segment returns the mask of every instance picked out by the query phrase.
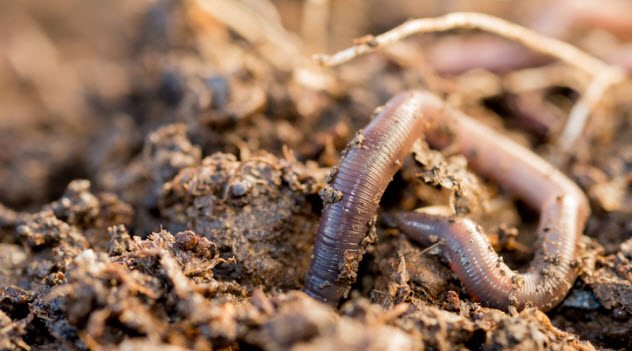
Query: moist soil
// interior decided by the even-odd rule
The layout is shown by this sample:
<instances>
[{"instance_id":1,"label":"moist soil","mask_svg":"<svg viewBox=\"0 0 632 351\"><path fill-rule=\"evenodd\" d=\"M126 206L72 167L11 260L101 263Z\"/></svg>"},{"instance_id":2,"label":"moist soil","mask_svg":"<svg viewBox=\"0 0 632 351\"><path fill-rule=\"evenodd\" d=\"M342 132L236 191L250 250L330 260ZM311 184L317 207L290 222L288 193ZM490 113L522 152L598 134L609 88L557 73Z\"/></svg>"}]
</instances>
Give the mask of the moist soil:
<instances>
[{"instance_id":1,"label":"moist soil","mask_svg":"<svg viewBox=\"0 0 632 351\"><path fill-rule=\"evenodd\" d=\"M380 33L412 17L433 16L456 10L480 10L520 22L522 10L536 17L542 10L542 1L528 1L518 9L507 4L476 1L463 6L438 1L412 7L407 1L332 1L327 27L304 26L302 1L235 1L218 15L193 1L90 2L67 0L60 3L31 1L0 3L0 87L0 350L445 350L632 349L632 119L629 86L612 93L599 106L579 144L556 164L588 194L592 211L581 247L582 273L561 305L546 313L531 308L506 312L481 306L468 295L436 247L426 248L408 239L393 226L392 214L425 206L446 205L480 223L505 261L518 270L530 261L538 215L497 185L471 172L463 156L418 143L386 191L376 221L377 240L367 248L349 296L336 308L319 303L302 292L324 201L334 201L337 195L326 184L346 145L388 98L405 89L424 88L443 96L450 103L555 163L560 157L555 141L586 77L561 64L537 57L525 65L522 55L483 70L458 68L469 59L467 51L447 50L440 66L423 52L438 52L446 42L469 45L483 34L461 31L416 37L331 70L309 66L309 54L343 49L365 33ZM626 46L632 31L625 33L569 25L563 39L597 55ZM528 72L551 72L529 89Z\"/></svg>"}]
</instances>

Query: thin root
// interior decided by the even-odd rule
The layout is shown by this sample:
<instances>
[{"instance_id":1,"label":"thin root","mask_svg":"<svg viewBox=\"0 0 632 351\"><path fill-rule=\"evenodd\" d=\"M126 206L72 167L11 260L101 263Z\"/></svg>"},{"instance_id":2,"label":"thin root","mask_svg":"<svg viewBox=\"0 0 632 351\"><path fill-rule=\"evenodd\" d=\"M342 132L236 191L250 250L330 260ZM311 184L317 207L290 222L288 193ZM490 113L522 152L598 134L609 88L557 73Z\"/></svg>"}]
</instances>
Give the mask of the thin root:
<instances>
[{"instance_id":1,"label":"thin root","mask_svg":"<svg viewBox=\"0 0 632 351\"><path fill-rule=\"evenodd\" d=\"M576 145L577 141L581 136L585 126L591 113L600 102L607 91L610 87L623 81L625 78L623 71L613 67L595 76L589 84L581 98L575 103L570 112L563 130L557 142L560 154L563 158Z\"/></svg>"},{"instance_id":2,"label":"thin root","mask_svg":"<svg viewBox=\"0 0 632 351\"><path fill-rule=\"evenodd\" d=\"M623 81L627 77L622 69L610 65L592 56L565 42L544 36L526 28L499 18L479 13L455 12L440 17L416 19L404 23L397 27L378 36L365 37L355 45L331 55L314 55L313 59L321 65L332 67L338 65L414 34L436 32L457 29L476 29L486 31L520 43L531 49L556 58L589 74L593 77L582 97L573 108L562 132L558 144L563 156L574 146L581 135L590 113L600 101L605 92L613 85Z\"/></svg>"}]
</instances>

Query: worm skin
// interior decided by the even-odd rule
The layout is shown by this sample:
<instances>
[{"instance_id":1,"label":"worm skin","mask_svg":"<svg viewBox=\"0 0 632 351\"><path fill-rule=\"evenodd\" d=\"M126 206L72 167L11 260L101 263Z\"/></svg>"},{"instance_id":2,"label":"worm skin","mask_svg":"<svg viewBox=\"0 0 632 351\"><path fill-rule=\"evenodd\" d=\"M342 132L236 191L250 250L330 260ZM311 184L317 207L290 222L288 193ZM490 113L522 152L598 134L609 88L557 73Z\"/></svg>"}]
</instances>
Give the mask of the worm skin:
<instances>
[{"instance_id":1,"label":"worm skin","mask_svg":"<svg viewBox=\"0 0 632 351\"><path fill-rule=\"evenodd\" d=\"M513 272L493 250L486 237L477 225L465 218L450 218L422 213L407 213L399 215L399 226L408 236L421 242L427 242L431 239L443 240L443 250L452 268L470 294L485 305L503 309L513 306L521 309L527 306L534 306L546 311L554 307L565 297L577 275L576 249L589 213L588 201L577 185L548 163L530 151L458 112L447 112L453 146L467 157L471 166L478 172L496 181L504 188L522 199L531 207L539 210L540 214L534 258L524 273Z\"/></svg>"},{"instance_id":2,"label":"worm skin","mask_svg":"<svg viewBox=\"0 0 632 351\"><path fill-rule=\"evenodd\" d=\"M332 178L330 193L334 195L330 202L326 198L316 239L311 265L305 279L304 291L313 297L324 302L335 304L348 292L350 285L354 282L358 264L371 237L369 233L382 194L403 160L409 153L415 140L422 134L428 125L433 123L433 118L442 103L431 95L417 92L406 92L396 96L389 101L363 131L359 132L347 148L340 164Z\"/></svg>"},{"instance_id":3,"label":"worm skin","mask_svg":"<svg viewBox=\"0 0 632 351\"><path fill-rule=\"evenodd\" d=\"M492 249L486 238L474 223L464 218L449 218L420 213L406 213L399 216L399 227L412 238L424 242L438 238L444 241L443 248L452 268L472 296L486 305L506 309L511 305L521 308L530 305L546 310L555 306L567 293L577 274L575 258L577 245L589 213L589 206L584 194L573 182L537 155L459 112L446 106L438 97L425 92L414 91L400 94L393 98L361 134L364 140L360 143L352 142L333 179L332 192L343 196L339 200L325 206L317 236L313 259L306 278L305 291L315 298L334 304L345 295L355 278L355 270L364 250L367 234L385 188L418 137L424 137L432 147L442 147L449 144L467 157L471 166L478 172L496 181L504 188L522 199L530 206L540 211L540 221L534 259L525 273L519 274L509 269Z\"/></svg>"}]
</instances>

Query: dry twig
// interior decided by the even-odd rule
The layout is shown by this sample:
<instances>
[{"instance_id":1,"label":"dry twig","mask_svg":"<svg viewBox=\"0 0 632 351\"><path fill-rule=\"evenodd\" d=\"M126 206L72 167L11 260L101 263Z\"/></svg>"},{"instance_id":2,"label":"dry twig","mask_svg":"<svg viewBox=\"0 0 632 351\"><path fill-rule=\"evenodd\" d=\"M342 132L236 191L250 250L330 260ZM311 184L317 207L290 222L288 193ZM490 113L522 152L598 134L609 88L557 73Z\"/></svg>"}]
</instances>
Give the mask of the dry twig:
<instances>
[{"instance_id":1,"label":"dry twig","mask_svg":"<svg viewBox=\"0 0 632 351\"><path fill-rule=\"evenodd\" d=\"M559 143L560 151L564 154L572 148L581 134L591 111L599 102L604 93L613 85L623 81L626 77L624 71L616 67L611 66L565 42L544 36L519 25L491 16L479 13L458 12L439 17L418 19L406 22L399 26L378 36L366 36L355 45L331 55L315 55L313 59L323 66L336 66L381 47L398 41L413 34L446 31L456 29L477 29L492 33L520 43L531 49L556 58L591 75L593 79L577 104L573 107L560 138Z\"/></svg>"},{"instance_id":2,"label":"dry twig","mask_svg":"<svg viewBox=\"0 0 632 351\"><path fill-rule=\"evenodd\" d=\"M610 69L604 71L594 77L585 90L581 97L573 107L570 112L564 128L557 142L560 154L565 155L575 146L577 141L580 137L591 113L599 103L606 92L611 86L623 81L625 78L624 72L611 66Z\"/></svg>"}]
</instances>

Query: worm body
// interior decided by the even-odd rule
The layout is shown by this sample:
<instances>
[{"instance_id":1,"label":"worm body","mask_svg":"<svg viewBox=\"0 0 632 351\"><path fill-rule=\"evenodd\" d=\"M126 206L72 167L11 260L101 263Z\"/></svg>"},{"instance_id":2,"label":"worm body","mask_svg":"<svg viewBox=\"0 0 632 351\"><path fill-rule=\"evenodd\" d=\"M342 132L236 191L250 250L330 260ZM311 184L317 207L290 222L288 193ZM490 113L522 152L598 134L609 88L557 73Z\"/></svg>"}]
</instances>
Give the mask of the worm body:
<instances>
[{"instance_id":1,"label":"worm body","mask_svg":"<svg viewBox=\"0 0 632 351\"><path fill-rule=\"evenodd\" d=\"M356 270L366 245L370 238L368 234L382 194L404 158L410 151L414 142L432 122L433 117L441 102L435 98L429 99L430 95L416 92L406 92L398 95L390 100L364 130L357 134L353 141L347 147L346 152L332 179L330 192L336 194L333 201L326 201L316 239L312 262L305 280L305 291L319 300L335 304L344 296L355 279Z\"/></svg>"},{"instance_id":2,"label":"worm body","mask_svg":"<svg viewBox=\"0 0 632 351\"><path fill-rule=\"evenodd\" d=\"M361 147L351 146L341 163L332 183L333 190L341 192L341 200L326 206L322 215L312 262L306 280L305 292L321 300L335 303L344 295L355 278L355 266L347 264L361 257L365 238L383 192L402 160L410 151L413 141L422 136L434 147L445 147L447 134L452 146L467 157L472 167L478 172L495 180L504 188L522 199L533 208L540 210L539 238L534 259L526 272L521 274L511 271L491 248L486 238L472 221L462 218L448 218L419 213L407 213L399 216L399 227L414 239L425 241L434 236L444 240L444 251L453 269L469 293L486 305L505 309L511 305L521 308L529 304L544 309L550 309L566 295L577 274L575 267L576 246L589 212L587 200L581 190L562 173L530 151L446 105L433 94L417 91L400 94L392 99L366 129Z\"/></svg>"}]
</instances>

